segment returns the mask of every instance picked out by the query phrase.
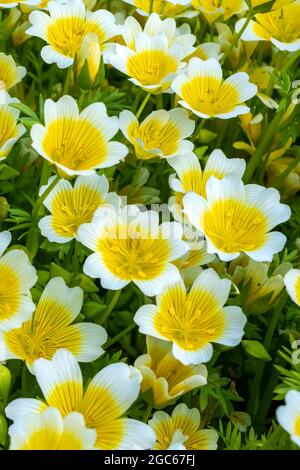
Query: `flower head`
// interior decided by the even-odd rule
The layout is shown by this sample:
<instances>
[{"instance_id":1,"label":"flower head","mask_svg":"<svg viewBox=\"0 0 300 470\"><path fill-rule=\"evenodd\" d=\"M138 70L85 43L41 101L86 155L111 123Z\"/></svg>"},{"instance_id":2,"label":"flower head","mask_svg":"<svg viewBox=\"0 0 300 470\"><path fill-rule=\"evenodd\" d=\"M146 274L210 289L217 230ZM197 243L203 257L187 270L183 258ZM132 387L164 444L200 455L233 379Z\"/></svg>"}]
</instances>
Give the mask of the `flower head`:
<instances>
[{"instance_id":1,"label":"flower head","mask_svg":"<svg viewBox=\"0 0 300 470\"><path fill-rule=\"evenodd\" d=\"M42 233L49 241L59 243L65 243L76 237L79 227L83 224L91 222L94 214L97 208L114 201L118 197L113 194L108 194L109 184L107 178L103 175L98 175L81 176L77 177L74 186L67 180L60 180L55 187L45 199L44 204L51 214L41 219L39 223L39 227ZM52 182L54 178L50 178L47 185L41 188L40 193L41 195Z\"/></svg>"},{"instance_id":2,"label":"flower head","mask_svg":"<svg viewBox=\"0 0 300 470\"><path fill-rule=\"evenodd\" d=\"M274 254L282 250L287 239L281 232L270 232L275 226L288 220L291 214L290 208L286 205L280 203L280 195L278 191L272 188L267 188L257 185L245 185L237 175L231 174L220 180L212 176L208 181L206 187L206 199L192 192L185 195L183 200L185 213L190 221L196 228L204 233L208 244L208 253L217 253L221 260L230 261L237 258L242 251L256 261L272 261Z\"/></svg>"},{"instance_id":3,"label":"flower head","mask_svg":"<svg viewBox=\"0 0 300 470\"><path fill-rule=\"evenodd\" d=\"M300 0L296 0L291 3L282 6L282 7L270 12L257 14L252 22L251 21L244 32L241 37L243 41L270 41L280 50L293 52L300 50ZM243 27L245 23L245 19L240 19L236 25L236 30L240 31Z\"/></svg>"},{"instance_id":4,"label":"flower head","mask_svg":"<svg viewBox=\"0 0 300 470\"><path fill-rule=\"evenodd\" d=\"M196 57L190 60L188 64L186 73L182 73L176 77L171 86L174 92L181 97L179 104L193 111L193 113L203 118L207 118L216 117L222 119L229 119L248 112L250 108L243 103L255 96L257 89L256 85L249 82L249 77L246 73L242 72L237 73L224 80L221 66L217 60L213 58L203 61Z\"/></svg>"},{"instance_id":5,"label":"flower head","mask_svg":"<svg viewBox=\"0 0 300 470\"><path fill-rule=\"evenodd\" d=\"M179 272L172 262L187 252L188 248L187 244L182 241L182 227L176 223L164 223L159 225L158 213L151 211L141 212L138 206L126 206L118 211L113 208L102 207L97 210L91 223L83 225L78 229L78 240L90 249L95 252L86 259L84 266L84 272L92 278L100 278L102 287L114 290L121 289L132 281L147 295L153 296L162 290L164 285L177 281L179 277Z\"/></svg>"},{"instance_id":6,"label":"flower head","mask_svg":"<svg viewBox=\"0 0 300 470\"><path fill-rule=\"evenodd\" d=\"M26 70L25 67L17 66L12 56L11 55L7 55L0 51L0 90L10 90L14 86L21 81L26 74Z\"/></svg>"},{"instance_id":7,"label":"flower head","mask_svg":"<svg viewBox=\"0 0 300 470\"><path fill-rule=\"evenodd\" d=\"M44 61L49 64L56 63L59 68L66 68L71 66L74 62L76 55L78 55L82 47L83 41L86 35L91 33L96 35L103 51L105 48L105 44L109 39L118 34L119 29L116 25L114 16L108 10L98 10L95 12L87 12L85 4L82 0L67 0L63 2L49 1L47 6L49 14L42 11L34 11L28 16L32 26L27 31L27 35L36 36L46 41L48 45L43 47L41 54Z\"/></svg>"},{"instance_id":8,"label":"flower head","mask_svg":"<svg viewBox=\"0 0 300 470\"><path fill-rule=\"evenodd\" d=\"M55 353L52 360L39 359L33 364L33 369L42 392L46 403L36 399L29 399L23 398L12 401L6 408L6 415L18 425L29 413L40 414L46 407L54 407L58 409L63 417L74 411L83 414L85 426L96 430L97 436L95 447L105 450L119 449L124 450L135 450L151 448L155 441L154 433L147 425L136 420L122 417L139 395L141 376L138 370L123 363L115 363L107 366L95 375L84 390L82 374L79 365L69 351L62 349Z\"/></svg>"},{"instance_id":9,"label":"flower head","mask_svg":"<svg viewBox=\"0 0 300 470\"><path fill-rule=\"evenodd\" d=\"M162 340L168 341L173 344L172 350L174 357L185 365L207 362L211 359L213 352L212 343L217 343L229 346L236 346L240 342L243 335L243 328L246 322L246 318L239 307L223 307L229 296L231 284L228 279L220 279L213 269L206 269L199 274L188 294L182 280L170 286L166 287L156 300L156 305L144 305L137 312L134 319L142 333L156 337Z\"/></svg>"},{"instance_id":10,"label":"flower head","mask_svg":"<svg viewBox=\"0 0 300 470\"><path fill-rule=\"evenodd\" d=\"M193 144L185 139L194 132L195 124L188 116L188 112L180 108L176 108L169 111L162 110L154 111L140 124L134 114L129 111L122 111L119 118L121 131L134 147L137 158L142 159L149 159L157 157L164 158L168 158L184 154L193 150Z\"/></svg>"},{"instance_id":11,"label":"flower head","mask_svg":"<svg viewBox=\"0 0 300 470\"><path fill-rule=\"evenodd\" d=\"M300 446L300 391L290 390L287 394L285 398L285 405L279 407L276 412L277 419L280 425L289 433L291 438L293 442Z\"/></svg>"},{"instance_id":12,"label":"flower head","mask_svg":"<svg viewBox=\"0 0 300 470\"><path fill-rule=\"evenodd\" d=\"M118 142L110 142L110 139L118 132L118 119L114 117L108 117L105 105L101 103L93 103L80 112L75 99L70 96L64 96L55 103L50 99L46 100L44 112L45 118L45 126L36 123L31 129L32 146L41 156L57 166L60 170L69 175L81 175L94 174L95 169L111 167L125 157L128 152L126 146Z\"/></svg>"},{"instance_id":13,"label":"flower head","mask_svg":"<svg viewBox=\"0 0 300 470\"><path fill-rule=\"evenodd\" d=\"M9 429L10 441L10 450L93 450L96 439L96 431L93 429L87 429L85 425L83 416L77 412L73 412L63 417L58 409L49 407L39 414L28 414L20 423L11 425Z\"/></svg>"},{"instance_id":14,"label":"flower head","mask_svg":"<svg viewBox=\"0 0 300 470\"><path fill-rule=\"evenodd\" d=\"M152 5L152 11L162 16L167 17L185 16L186 9L190 4L192 0L123 0L127 3L136 7L139 14L143 16L148 16L151 10Z\"/></svg>"},{"instance_id":15,"label":"flower head","mask_svg":"<svg viewBox=\"0 0 300 470\"><path fill-rule=\"evenodd\" d=\"M134 365L141 373L143 377L141 388L145 398L156 408L163 408L174 402L182 395L207 383L207 370L204 365L188 366L184 365L173 356L170 343L158 339L153 337L147 336L146 340L147 344L147 353L137 358Z\"/></svg>"},{"instance_id":16,"label":"flower head","mask_svg":"<svg viewBox=\"0 0 300 470\"><path fill-rule=\"evenodd\" d=\"M20 114L20 111L10 106L10 103L15 103L19 100L10 97L6 91L0 91L0 161L6 158L10 152L13 146L25 133L26 129L22 124L18 124L17 120Z\"/></svg>"},{"instance_id":17,"label":"flower head","mask_svg":"<svg viewBox=\"0 0 300 470\"><path fill-rule=\"evenodd\" d=\"M31 371L34 361L42 357L50 360L58 349L64 348L72 352L79 362L90 362L96 360L103 352L102 346L107 339L107 334L103 327L88 322L72 324L79 314L83 303L83 291L80 287L68 288L62 278L53 278L46 286L39 301L34 315L19 328L12 329L1 334L1 340L4 345L5 359L19 359L24 360Z\"/></svg>"},{"instance_id":18,"label":"flower head","mask_svg":"<svg viewBox=\"0 0 300 470\"><path fill-rule=\"evenodd\" d=\"M177 450L217 450L218 433L214 430L210 429L200 429L200 411L196 408L190 409L183 403L176 406L173 410L171 416L163 411L158 411L154 413L153 417L148 423L154 431L156 436L155 450L164 450L168 449Z\"/></svg>"},{"instance_id":19,"label":"flower head","mask_svg":"<svg viewBox=\"0 0 300 470\"><path fill-rule=\"evenodd\" d=\"M13 8L19 5L28 5L28 6L32 5L36 5L41 1L39 0L20 0L16 1L8 0L1 0L0 3L0 8Z\"/></svg>"},{"instance_id":20,"label":"flower head","mask_svg":"<svg viewBox=\"0 0 300 470\"><path fill-rule=\"evenodd\" d=\"M3 254L11 241L11 236L9 232L5 231L0 233L0 331L6 331L12 328L17 328L30 318L35 306L31 298L30 289L33 287L37 280L36 270L31 264L27 255L24 251L17 249L11 250Z\"/></svg>"},{"instance_id":21,"label":"flower head","mask_svg":"<svg viewBox=\"0 0 300 470\"><path fill-rule=\"evenodd\" d=\"M233 16L237 15L243 12L248 8L244 0L217 0L219 1L211 0L192 0L192 4L193 8L201 12L210 24L214 23L222 18L225 22Z\"/></svg>"}]
</instances>

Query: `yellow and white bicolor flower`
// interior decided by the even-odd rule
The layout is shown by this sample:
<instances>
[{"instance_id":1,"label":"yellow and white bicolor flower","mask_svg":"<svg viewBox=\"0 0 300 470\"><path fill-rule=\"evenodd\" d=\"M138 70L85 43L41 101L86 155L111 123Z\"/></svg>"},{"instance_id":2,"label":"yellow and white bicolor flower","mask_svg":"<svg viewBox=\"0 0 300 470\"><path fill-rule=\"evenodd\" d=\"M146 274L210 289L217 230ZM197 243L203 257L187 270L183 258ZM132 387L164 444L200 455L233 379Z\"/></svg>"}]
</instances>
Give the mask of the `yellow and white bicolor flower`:
<instances>
[{"instance_id":1,"label":"yellow and white bicolor flower","mask_svg":"<svg viewBox=\"0 0 300 470\"><path fill-rule=\"evenodd\" d=\"M292 52L300 50L300 0L296 0L273 11L256 15L253 21L251 21L240 38L245 41L269 41L279 49L279 50ZM236 25L236 31L239 32L243 27L245 23L246 19L240 19Z\"/></svg>"},{"instance_id":2,"label":"yellow and white bicolor flower","mask_svg":"<svg viewBox=\"0 0 300 470\"><path fill-rule=\"evenodd\" d=\"M96 433L95 429L86 429L83 415L77 412L73 412L63 417L59 410L53 407L49 407L39 414L35 414L27 413L23 420L16 424L11 425L9 429L10 443L10 450L95 450Z\"/></svg>"},{"instance_id":3,"label":"yellow and white bicolor flower","mask_svg":"<svg viewBox=\"0 0 300 470\"><path fill-rule=\"evenodd\" d=\"M118 200L118 196L113 193L108 194L109 186L107 178L103 175L95 175L82 176L78 176L73 187L70 181L64 179L60 180L44 201L45 206L51 214L43 218L39 222L39 227L43 236L45 236L50 242L63 243L69 242L77 236L78 228L83 224L91 222L96 209L103 205L106 205ZM40 194L41 196L56 177L51 177L46 185L41 188Z\"/></svg>"},{"instance_id":4,"label":"yellow and white bicolor flower","mask_svg":"<svg viewBox=\"0 0 300 470\"><path fill-rule=\"evenodd\" d=\"M298 269L292 269L285 275L284 280L284 282L288 293L291 299L299 306L300 306L300 270Z\"/></svg>"},{"instance_id":5,"label":"yellow and white bicolor flower","mask_svg":"<svg viewBox=\"0 0 300 470\"><path fill-rule=\"evenodd\" d=\"M79 287L69 288L62 278L57 277L50 280L43 292L35 311L30 320L26 321L20 328L15 328L1 333L0 339L5 353L5 358L0 359L20 359L24 361L31 372L34 361L42 357L50 360L58 349L68 349L79 362L92 362L104 353L102 347L107 339L107 334L104 328L96 324L86 322L73 324L81 310L83 302L83 290Z\"/></svg>"},{"instance_id":6,"label":"yellow and white bicolor flower","mask_svg":"<svg viewBox=\"0 0 300 470\"><path fill-rule=\"evenodd\" d=\"M9 90L23 79L26 74L26 69L22 66L17 66L12 56L4 53L0 51L0 90L4 90L8 91Z\"/></svg>"},{"instance_id":7,"label":"yellow and white bicolor flower","mask_svg":"<svg viewBox=\"0 0 300 470\"><path fill-rule=\"evenodd\" d=\"M195 122L190 119L187 111L181 108L176 108L169 111L163 110L153 111L141 124L132 112L125 110L120 113L119 120L119 125L122 132L127 139L134 147L136 157L140 159L146 160L154 158L170 158L179 155L184 155L188 152L192 151L194 146L191 141L185 140L193 134L195 127Z\"/></svg>"},{"instance_id":8,"label":"yellow and white bicolor flower","mask_svg":"<svg viewBox=\"0 0 300 470\"><path fill-rule=\"evenodd\" d=\"M94 12L87 12L85 4L82 0L67 0L63 2L49 1L47 5L48 13L41 11L33 11L29 17L31 24L30 28L25 32L29 35L38 37L46 41L47 45L42 48L41 55L44 61L49 64L56 63L59 68L67 68L73 65L76 55L80 52L84 38L88 34L96 34L102 49L104 51L106 47L106 43L114 36L118 35L119 29L116 25L114 15L106 10L98 10Z\"/></svg>"},{"instance_id":9,"label":"yellow and white bicolor flower","mask_svg":"<svg viewBox=\"0 0 300 470\"><path fill-rule=\"evenodd\" d=\"M141 375L137 369L122 363L116 363L108 365L95 375L85 388L79 365L71 353L63 349L59 349L50 361L42 358L34 362L33 369L44 397L44 401L22 398L12 401L6 408L6 415L18 425L25 418L28 413L40 414L47 407L56 407L64 417L74 411L82 414L87 428L95 429L97 435L95 447L104 450L118 449L123 450L131 450L150 449L155 443L155 434L149 426L136 420L124 417L125 414L138 397L140 389Z\"/></svg>"},{"instance_id":10,"label":"yellow and white bicolor flower","mask_svg":"<svg viewBox=\"0 0 300 470\"><path fill-rule=\"evenodd\" d=\"M241 14L247 10L247 3L243 0L192 0L192 5L195 10L202 13L208 22L208 23L212 24L219 20L226 21L235 15Z\"/></svg>"},{"instance_id":11,"label":"yellow and white bicolor flower","mask_svg":"<svg viewBox=\"0 0 300 470\"><path fill-rule=\"evenodd\" d=\"M35 307L31 297L30 290L33 287L37 280L36 270L31 264L27 254L23 251L18 249L10 250L4 254L11 241L11 236L8 231L0 232L0 331L6 331L12 328L17 328L30 318Z\"/></svg>"},{"instance_id":12,"label":"yellow and white bicolor flower","mask_svg":"<svg viewBox=\"0 0 300 470\"><path fill-rule=\"evenodd\" d=\"M186 52L185 48L181 48L179 44L172 44L170 47L168 37L164 34L159 34L151 36L143 32L139 32L136 37L134 48L118 44L116 44L115 53L110 55L110 62L112 66L130 77L129 80L134 84L140 87L144 90L156 94L166 92L170 92L170 86L177 74L185 65L183 61Z\"/></svg>"},{"instance_id":13,"label":"yellow and white bicolor flower","mask_svg":"<svg viewBox=\"0 0 300 470\"><path fill-rule=\"evenodd\" d=\"M19 5L27 5L29 6L34 5L38 5L40 2L40 0L20 0L16 1L8 0L1 0L0 3L0 8L13 8L18 6Z\"/></svg>"},{"instance_id":14,"label":"yellow and white bicolor flower","mask_svg":"<svg viewBox=\"0 0 300 470\"><path fill-rule=\"evenodd\" d=\"M277 420L282 427L290 434L291 440L295 443L300 447L300 392L293 390L289 390L285 397L285 405L281 406L277 409L276 414Z\"/></svg>"},{"instance_id":15,"label":"yellow and white bicolor flower","mask_svg":"<svg viewBox=\"0 0 300 470\"><path fill-rule=\"evenodd\" d=\"M186 10L191 4L191 0L123 0L127 3L136 7L137 9L137 13L143 16L149 16L150 12L151 11L156 13L163 17L177 17L186 16Z\"/></svg>"},{"instance_id":16,"label":"yellow and white bicolor flower","mask_svg":"<svg viewBox=\"0 0 300 470\"><path fill-rule=\"evenodd\" d=\"M18 120L20 113L20 111L10 106L11 103L18 103L19 100L10 97L6 91L2 90L0 93L0 161L4 159L8 156L14 145L25 133L26 129L22 124L18 124Z\"/></svg>"},{"instance_id":17,"label":"yellow and white bicolor flower","mask_svg":"<svg viewBox=\"0 0 300 470\"><path fill-rule=\"evenodd\" d=\"M189 409L187 405L182 403L176 406L173 410L171 416L163 411L159 411L155 412L152 418L148 423L156 434L156 442L153 448L155 450L217 450L218 433L212 429L200 429L200 411L196 408Z\"/></svg>"},{"instance_id":18,"label":"yellow and white bicolor flower","mask_svg":"<svg viewBox=\"0 0 300 470\"><path fill-rule=\"evenodd\" d=\"M188 61L194 57L200 58L202 60L207 60L211 58L214 58L219 61L222 55L221 50L221 45L217 43L211 42L206 42L208 43L203 43L197 46L194 52L186 58L186 61Z\"/></svg>"},{"instance_id":19,"label":"yellow and white bicolor flower","mask_svg":"<svg viewBox=\"0 0 300 470\"><path fill-rule=\"evenodd\" d=\"M275 226L289 220L291 213L290 207L280 203L280 194L275 188L266 188L255 184L244 185L239 176L232 174L220 180L213 176L208 181L206 185L206 199L192 192L187 193L183 198L184 210L191 224L205 234L209 253L216 253L222 261L230 261L238 257L240 253L244 253L256 261L272 261L274 254L282 250L286 242L286 238L281 232L270 232Z\"/></svg>"},{"instance_id":20,"label":"yellow and white bicolor flower","mask_svg":"<svg viewBox=\"0 0 300 470\"><path fill-rule=\"evenodd\" d=\"M119 142L110 141L119 130L118 117L109 117L105 105L99 102L90 105L80 112L76 100L70 96L66 95L55 102L50 99L46 100L44 108L45 126L36 123L31 129L32 146L41 156L56 166L64 173L71 176L94 174L96 169L105 168L118 164L128 153L127 147Z\"/></svg>"},{"instance_id":21,"label":"yellow and white bicolor flower","mask_svg":"<svg viewBox=\"0 0 300 470\"><path fill-rule=\"evenodd\" d=\"M257 86L249 82L249 78L248 74L241 72L232 75L223 81L223 74L221 65L216 59L212 58L204 61L199 58L195 57L189 61L186 72L179 74L175 79L171 85L172 90L182 99L178 102L198 116L206 119L211 118L228 119L233 118L239 115L248 113L251 109L243 103L254 97L257 92Z\"/></svg>"},{"instance_id":22,"label":"yellow and white bicolor flower","mask_svg":"<svg viewBox=\"0 0 300 470\"><path fill-rule=\"evenodd\" d=\"M157 409L163 408L173 403L183 395L206 384L207 382L207 371L206 366L202 364L196 365L184 365L173 356L171 343L157 339L151 336L146 336L147 349L147 353L137 358L134 364L137 369L141 372L143 379L141 385L141 390L144 394L144 398Z\"/></svg>"},{"instance_id":23,"label":"yellow and white bicolor flower","mask_svg":"<svg viewBox=\"0 0 300 470\"><path fill-rule=\"evenodd\" d=\"M143 305L136 313L134 320L138 325L140 332L172 343L172 352L175 358L185 365L205 363L211 359L213 352L212 342L232 347L239 344L244 333L243 329L246 323L246 318L241 309L234 306L224 307L229 297L231 282L227 279L221 279L213 269L208 269L202 271L196 279L188 293L182 279L173 285L165 287L161 294L156 299L156 305Z\"/></svg>"},{"instance_id":24,"label":"yellow and white bicolor flower","mask_svg":"<svg viewBox=\"0 0 300 470\"><path fill-rule=\"evenodd\" d=\"M122 35L127 46L135 50L136 40L139 33L143 32L149 36L152 37L162 34L167 37L169 47L174 44L175 45L180 46L183 52L183 58L191 54L195 51L194 45L196 38L191 32L190 26L186 23L177 28L176 22L173 18L169 18L162 20L157 13L152 13L148 18L145 24L144 28L142 28L139 22L135 18L130 16L126 18L124 25L122 27Z\"/></svg>"},{"instance_id":25,"label":"yellow and white bicolor flower","mask_svg":"<svg viewBox=\"0 0 300 470\"><path fill-rule=\"evenodd\" d=\"M66 0L31 0L32 2L35 1L35 2L34 6L23 6L24 2L22 2L20 6L22 11L23 11L27 13L37 8L47 10L48 8L48 4L52 1L54 1L62 3L66 3ZM86 6L88 10L92 10L96 4L98 0L83 0L83 1Z\"/></svg>"},{"instance_id":26,"label":"yellow and white bicolor flower","mask_svg":"<svg viewBox=\"0 0 300 470\"><path fill-rule=\"evenodd\" d=\"M123 288L131 282L138 286L145 295L152 296L158 294L165 285L176 282L180 276L178 269L172 262L185 254L188 250L188 246L182 239L183 231L181 225L175 222L165 222L160 225L158 213L153 211L142 212L137 206L131 205L117 210L112 207L101 207L97 210L91 223L83 225L79 228L77 238L84 245L95 252L87 258L83 266L84 273L93 278L100 278L102 287L112 290L117 290Z\"/></svg>"}]
</instances>

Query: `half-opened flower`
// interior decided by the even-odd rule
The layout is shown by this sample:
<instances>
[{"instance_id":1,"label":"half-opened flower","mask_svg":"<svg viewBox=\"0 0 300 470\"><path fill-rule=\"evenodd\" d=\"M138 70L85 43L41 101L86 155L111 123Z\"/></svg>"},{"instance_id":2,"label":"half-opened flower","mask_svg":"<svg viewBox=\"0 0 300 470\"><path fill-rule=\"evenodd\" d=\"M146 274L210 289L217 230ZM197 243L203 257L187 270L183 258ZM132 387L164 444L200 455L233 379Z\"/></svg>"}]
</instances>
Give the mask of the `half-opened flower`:
<instances>
[{"instance_id":1,"label":"half-opened flower","mask_svg":"<svg viewBox=\"0 0 300 470\"><path fill-rule=\"evenodd\" d=\"M300 50L300 0L297 0L273 11L257 14L252 22L251 20L241 37L245 41L270 41L280 50L292 52ZM240 19L236 25L236 30L240 31L243 27L245 23L246 19Z\"/></svg>"},{"instance_id":2,"label":"half-opened flower","mask_svg":"<svg viewBox=\"0 0 300 470\"><path fill-rule=\"evenodd\" d=\"M95 429L87 429L84 422L84 417L79 412L73 412L63 417L58 409L48 407L40 415L28 413L20 423L14 424L9 428L10 444L10 450L95 450L96 433Z\"/></svg>"},{"instance_id":3,"label":"half-opened flower","mask_svg":"<svg viewBox=\"0 0 300 470\"><path fill-rule=\"evenodd\" d=\"M218 20L228 21L232 16L237 15L247 10L247 5L244 0L192 0L192 4L193 8L202 13L208 22L211 24L215 23Z\"/></svg>"},{"instance_id":4,"label":"half-opened flower","mask_svg":"<svg viewBox=\"0 0 300 470\"><path fill-rule=\"evenodd\" d=\"M290 435L292 441L300 447L300 391L290 390L287 394L285 398L285 405L279 407L276 412L276 416L279 423Z\"/></svg>"},{"instance_id":5,"label":"half-opened flower","mask_svg":"<svg viewBox=\"0 0 300 470\"><path fill-rule=\"evenodd\" d=\"M182 155L193 150L193 145L190 141L184 140L194 133L195 124L193 120L189 119L188 112L180 108L176 108L169 111L163 110L154 111L140 124L138 120L132 112L126 110L121 112L119 116L120 128L124 135L134 147L136 156L140 159L165 158L169 158L179 154Z\"/></svg>"},{"instance_id":6,"label":"half-opened flower","mask_svg":"<svg viewBox=\"0 0 300 470\"><path fill-rule=\"evenodd\" d=\"M285 276L284 278L284 282L288 293L292 300L299 306L300 306L300 270L298 269L291 269Z\"/></svg>"},{"instance_id":7,"label":"half-opened flower","mask_svg":"<svg viewBox=\"0 0 300 470\"><path fill-rule=\"evenodd\" d=\"M10 90L14 86L21 81L26 74L26 70L25 67L17 66L12 56L11 55L7 55L0 51L0 90Z\"/></svg>"},{"instance_id":8,"label":"half-opened flower","mask_svg":"<svg viewBox=\"0 0 300 470\"><path fill-rule=\"evenodd\" d=\"M35 124L31 129L32 146L41 156L55 165L63 172L71 176L93 174L95 169L106 168L118 164L126 155L128 151L126 146L118 142L111 142L112 137L117 133L119 129L117 117L108 117L105 105L101 103L93 103L80 112L74 98L66 95L62 97L55 103L50 99L46 100L44 109L45 125Z\"/></svg>"},{"instance_id":9,"label":"half-opened flower","mask_svg":"<svg viewBox=\"0 0 300 470\"><path fill-rule=\"evenodd\" d=\"M91 222L96 209L101 206L113 202L113 194L108 194L109 184L107 178L103 175L94 175L80 176L76 179L74 186L67 180L60 180L58 183L46 198L44 204L51 214L43 218L39 222L39 227L43 236L47 237L50 242L65 243L77 237L78 228L83 224ZM47 185L41 188L40 194L42 194L52 182L54 178L50 178Z\"/></svg>"},{"instance_id":10,"label":"half-opened flower","mask_svg":"<svg viewBox=\"0 0 300 470\"><path fill-rule=\"evenodd\" d=\"M30 413L40 414L47 407L56 407L64 417L74 411L82 414L87 428L95 429L97 434L95 447L104 450L120 449L125 450L135 450L152 448L156 439L151 428L142 422L124 417L125 414L139 395L141 376L138 370L123 363L115 363L107 366L95 375L84 389L82 374L79 366L72 354L66 350L58 350L50 361L42 358L34 362L33 369L44 396L45 402L35 399L20 398L13 401L6 407L6 415L18 425Z\"/></svg>"},{"instance_id":11,"label":"half-opened flower","mask_svg":"<svg viewBox=\"0 0 300 470\"><path fill-rule=\"evenodd\" d=\"M10 152L15 143L26 133L26 129L22 124L18 124L17 121L20 115L20 111L10 106L10 103L15 103L19 100L10 97L6 91L0 91L0 161L6 158Z\"/></svg>"},{"instance_id":12,"label":"half-opened flower","mask_svg":"<svg viewBox=\"0 0 300 470\"><path fill-rule=\"evenodd\" d=\"M36 310L31 319L27 321L19 328L12 329L1 334L1 341L4 346L5 359L19 359L24 360L31 371L34 361L42 357L50 360L57 350L63 348L71 351L79 362L90 362L96 360L103 352L102 345L107 341L107 334L103 327L96 324L86 322L72 324L81 311L83 300L83 291L80 287L68 288L62 278L53 278L46 286L38 303Z\"/></svg>"},{"instance_id":13,"label":"half-opened flower","mask_svg":"<svg viewBox=\"0 0 300 470\"><path fill-rule=\"evenodd\" d=\"M185 365L207 362L211 359L213 352L212 342L232 347L239 344L243 335L246 318L239 307L232 306L224 307L229 297L231 282L227 279L220 279L216 272L210 268L200 273L188 293L182 280L170 286L166 287L156 300L156 305L147 304L141 307L137 312L134 319L139 326L140 332L172 343L173 356Z\"/></svg>"},{"instance_id":14,"label":"half-opened flower","mask_svg":"<svg viewBox=\"0 0 300 470\"><path fill-rule=\"evenodd\" d=\"M20 327L22 323L29 319L35 307L31 297L30 290L33 287L37 280L36 270L31 264L27 255L24 251L17 249L11 250L4 254L11 241L11 237L10 232L6 231L0 233L0 331L5 331L16 327Z\"/></svg>"},{"instance_id":15,"label":"half-opened flower","mask_svg":"<svg viewBox=\"0 0 300 470\"><path fill-rule=\"evenodd\" d=\"M156 442L153 449L158 450L165 450L169 449L176 450L217 450L218 433L212 429L200 429L200 411L196 408L190 409L183 403L176 406L173 410L171 416L163 411L158 411L154 413L153 417L148 423L156 434Z\"/></svg>"},{"instance_id":16,"label":"half-opened flower","mask_svg":"<svg viewBox=\"0 0 300 470\"><path fill-rule=\"evenodd\" d=\"M171 344L153 337L147 336L146 340L147 344L147 353L137 358L134 365L141 372L143 379L141 386L141 390L144 394L144 398L156 408L163 408L173 403L184 394L202 386L207 383L207 370L205 366L201 364L188 366L184 365L174 357L171 350L172 348Z\"/></svg>"},{"instance_id":17,"label":"half-opened flower","mask_svg":"<svg viewBox=\"0 0 300 470\"><path fill-rule=\"evenodd\" d=\"M287 239L281 232L270 232L275 226L289 220L291 213L290 207L280 203L280 195L278 191L272 188L267 188L257 185L244 185L241 179L236 174L231 174L220 180L213 176L208 181L206 187L206 199L192 192L185 195L183 201L185 213L193 226L204 233L207 241L208 252L217 254L222 261L230 261L238 257L241 251L256 261L272 261L274 254L282 250Z\"/></svg>"},{"instance_id":18,"label":"half-opened flower","mask_svg":"<svg viewBox=\"0 0 300 470\"><path fill-rule=\"evenodd\" d=\"M160 292L164 285L176 282L180 276L178 270L172 262L188 251L188 246L182 239L182 228L180 224L166 222L160 225L158 213L153 211L141 212L137 206L131 205L118 210L111 207L101 207L97 210L91 223L82 225L78 231L78 240L93 251L95 252L87 258L83 267L85 274L93 278L100 278L102 287L112 290L120 289L133 281L146 295L153 296Z\"/></svg>"},{"instance_id":19,"label":"half-opened flower","mask_svg":"<svg viewBox=\"0 0 300 470\"><path fill-rule=\"evenodd\" d=\"M239 115L248 113L250 108L243 103L255 96L257 92L257 86L249 82L249 78L248 74L241 72L232 75L224 81L222 68L218 61L213 58L203 61L195 56L189 61L186 72L178 75L173 82L171 87L176 94L182 99L178 103L194 112L193 113L203 118L209 118L216 117L222 119L228 119L233 118Z\"/></svg>"}]
</instances>

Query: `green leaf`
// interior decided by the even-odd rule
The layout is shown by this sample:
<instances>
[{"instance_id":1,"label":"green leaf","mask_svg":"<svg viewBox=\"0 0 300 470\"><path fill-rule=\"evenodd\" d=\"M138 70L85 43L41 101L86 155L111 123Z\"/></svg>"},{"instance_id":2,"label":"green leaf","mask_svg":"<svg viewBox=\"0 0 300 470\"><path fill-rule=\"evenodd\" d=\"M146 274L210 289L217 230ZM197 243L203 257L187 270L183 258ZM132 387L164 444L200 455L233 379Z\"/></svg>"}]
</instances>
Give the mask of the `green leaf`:
<instances>
[{"instance_id":1,"label":"green leaf","mask_svg":"<svg viewBox=\"0 0 300 470\"><path fill-rule=\"evenodd\" d=\"M10 106L19 110L24 114L28 116L34 120L34 121L38 122L40 121L38 117L32 110L32 109L27 106L23 103L10 103Z\"/></svg>"},{"instance_id":2,"label":"green leaf","mask_svg":"<svg viewBox=\"0 0 300 470\"><path fill-rule=\"evenodd\" d=\"M15 178L19 175L19 172L16 170L3 163L1 164L0 165L0 181L3 181Z\"/></svg>"},{"instance_id":3,"label":"green leaf","mask_svg":"<svg viewBox=\"0 0 300 470\"><path fill-rule=\"evenodd\" d=\"M250 356L264 361L269 361L273 359L271 357L263 345L257 341L251 340L245 340L241 342L246 353Z\"/></svg>"}]
</instances>

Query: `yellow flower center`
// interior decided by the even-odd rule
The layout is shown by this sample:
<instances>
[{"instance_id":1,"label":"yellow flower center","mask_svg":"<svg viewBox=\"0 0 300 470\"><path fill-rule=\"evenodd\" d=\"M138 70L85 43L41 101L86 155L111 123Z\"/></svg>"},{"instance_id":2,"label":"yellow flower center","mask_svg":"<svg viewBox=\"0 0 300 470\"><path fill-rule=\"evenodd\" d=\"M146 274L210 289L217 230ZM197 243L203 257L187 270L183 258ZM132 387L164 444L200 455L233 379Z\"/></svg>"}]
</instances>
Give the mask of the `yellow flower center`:
<instances>
[{"instance_id":1,"label":"yellow flower center","mask_svg":"<svg viewBox=\"0 0 300 470\"><path fill-rule=\"evenodd\" d=\"M127 67L128 75L138 80L142 86L161 85L161 81L167 77L171 73L175 73L178 68L178 64L174 58L165 52L158 50L144 50L146 51L139 52L128 59Z\"/></svg>"},{"instance_id":2,"label":"yellow flower center","mask_svg":"<svg viewBox=\"0 0 300 470\"><path fill-rule=\"evenodd\" d=\"M51 159L54 163L58 163L72 170L87 170L92 169L105 160L107 152L105 141L101 132L89 121L81 118L76 119L68 118L62 118L52 122L48 127L46 134L42 143L43 150Z\"/></svg>"},{"instance_id":3,"label":"yellow flower center","mask_svg":"<svg viewBox=\"0 0 300 470\"><path fill-rule=\"evenodd\" d=\"M263 213L255 207L250 207L236 200L229 199L214 203L204 214L204 231L206 235L212 242L216 248L228 253L233 253L243 251L252 251L260 248L265 242L267 234L267 222Z\"/></svg>"},{"instance_id":4,"label":"yellow flower center","mask_svg":"<svg viewBox=\"0 0 300 470\"><path fill-rule=\"evenodd\" d=\"M20 283L16 273L7 265L0 261L0 322L9 319L17 310L19 306L19 297Z\"/></svg>"},{"instance_id":5,"label":"yellow flower center","mask_svg":"<svg viewBox=\"0 0 300 470\"><path fill-rule=\"evenodd\" d=\"M264 14L260 14L256 15L256 21L254 25L254 32L266 40L270 40L272 37L284 43L290 43L300 38L300 3L293 3L284 8Z\"/></svg>"},{"instance_id":6,"label":"yellow flower center","mask_svg":"<svg viewBox=\"0 0 300 470\"><path fill-rule=\"evenodd\" d=\"M183 85L181 93L184 101L193 109L204 114L211 116L227 113L233 110L236 105L240 103L240 99L239 94L232 85L212 77L195 77Z\"/></svg>"}]
</instances>

